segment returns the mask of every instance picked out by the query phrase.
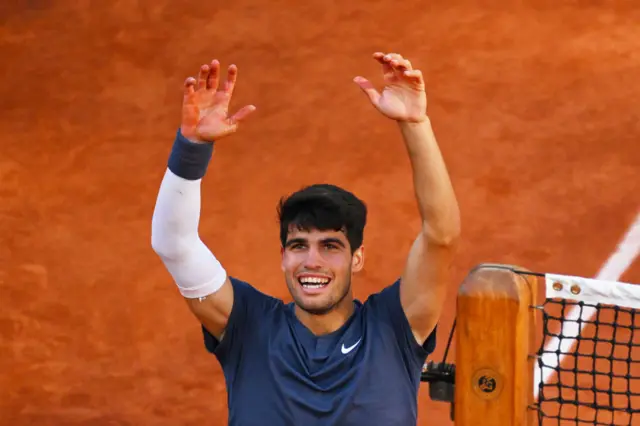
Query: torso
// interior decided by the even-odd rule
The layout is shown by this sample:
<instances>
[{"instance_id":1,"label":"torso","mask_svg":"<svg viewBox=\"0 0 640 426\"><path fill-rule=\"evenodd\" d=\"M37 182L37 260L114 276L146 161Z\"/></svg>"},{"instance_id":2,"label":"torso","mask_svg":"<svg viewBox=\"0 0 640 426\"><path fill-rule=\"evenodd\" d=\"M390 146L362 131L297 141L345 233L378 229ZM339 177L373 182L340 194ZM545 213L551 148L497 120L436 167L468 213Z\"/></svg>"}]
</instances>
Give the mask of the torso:
<instances>
[{"instance_id":1,"label":"torso","mask_svg":"<svg viewBox=\"0 0 640 426\"><path fill-rule=\"evenodd\" d=\"M382 298L379 293L363 304L356 301L354 314L339 330L328 335L316 337L295 317L292 306L273 299L266 303L266 309L256 326L244 328L241 349L234 349L222 362L227 382L229 401L229 424L246 426L270 424L287 425L403 425L415 425L417 416L417 398L422 364L428 353L415 342L405 341L408 337L405 330L399 330L395 323L404 324L391 314L387 317L389 292ZM230 348L237 344L238 336L232 336L237 341L228 343Z\"/></svg>"}]
</instances>

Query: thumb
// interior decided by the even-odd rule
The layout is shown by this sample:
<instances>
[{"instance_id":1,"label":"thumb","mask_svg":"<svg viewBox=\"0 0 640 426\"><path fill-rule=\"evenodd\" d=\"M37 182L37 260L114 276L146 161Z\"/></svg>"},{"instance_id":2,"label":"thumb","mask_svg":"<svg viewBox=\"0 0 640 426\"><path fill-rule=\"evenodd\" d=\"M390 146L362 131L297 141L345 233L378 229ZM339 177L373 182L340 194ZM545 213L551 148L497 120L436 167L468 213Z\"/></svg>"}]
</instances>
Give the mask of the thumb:
<instances>
[{"instance_id":1,"label":"thumb","mask_svg":"<svg viewBox=\"0 0 640 426\"><path fill-rule=\"evenodd\" d=\"M238 111L231 117L230 116L230 121L235 124L236 123L243 121L248 116L256 110L256 107L253 105L247 105L243 107Z\"/></svg>"},{"instance_id":2,"label":"thumb","mask_svg":"<svg viewBox=\"0 0 640 426\"><path fill-rule=\"evenodd\" d=\"M352 80L356 83L369 98L372 103L377 106L379 100L381 95L375 88L371 82L365 78L360 76L356 77Z\"/></svg>"}]
</instances>

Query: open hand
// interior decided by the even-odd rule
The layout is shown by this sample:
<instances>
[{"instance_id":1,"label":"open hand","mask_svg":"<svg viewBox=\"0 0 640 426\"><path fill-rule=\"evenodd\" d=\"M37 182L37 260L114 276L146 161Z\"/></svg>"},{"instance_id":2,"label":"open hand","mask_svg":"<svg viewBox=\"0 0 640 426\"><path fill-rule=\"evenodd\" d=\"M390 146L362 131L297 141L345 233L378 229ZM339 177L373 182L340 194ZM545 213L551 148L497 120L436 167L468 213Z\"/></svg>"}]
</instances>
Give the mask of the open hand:
<instances>
[{"instance_id":1,"label":"open hand","mask_svg":"<svg viewBox=\"0 0 640 426\"><path fill-rule=\"evenodd\" d=\"M427 103L424 80L421 71L412 69L410 61L395 53L384 54L376 51L372 57L382 64L382 69L385 86L382 93L378 92L370 81L360 76L354 78L354 82L362 89L376 109L386 116L397 121L412 122L420 122L426 120L427 116L426 109Z\"/></svg>"},{"instance_id":2,"label":"open hand","mask_svg":"<svg viewBox=\"0 0 640 426\"><path fill-rule=\"evenodd\" d=\"M220 69L220 64L218 60L213 60L210 65L201 65L197 80L191 76L185 80L182 113L181 133L188 139L195 142L212 142L228 135L236 131L240 122L247 118L257 108L251 104L243 107L233 115L229 117L229 105L237 78L237 68L234 64L229 66L226 80L218 90Z\"/></svg>"}]
</instances>

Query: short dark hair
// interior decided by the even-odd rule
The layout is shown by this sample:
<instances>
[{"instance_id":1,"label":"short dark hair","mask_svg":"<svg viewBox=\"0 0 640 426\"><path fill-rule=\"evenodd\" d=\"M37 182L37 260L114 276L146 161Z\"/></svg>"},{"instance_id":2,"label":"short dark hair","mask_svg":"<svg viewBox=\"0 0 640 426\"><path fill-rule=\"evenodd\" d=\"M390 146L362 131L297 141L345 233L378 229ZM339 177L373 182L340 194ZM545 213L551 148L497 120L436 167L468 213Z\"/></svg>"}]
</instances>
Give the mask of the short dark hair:
<instances>
[{"instance_id":1,"label":"short dark hair","mask_svg":"<svg viewBox=\"0 0 640 426\"><path fill-rule=\"evenodd\" d=\"M299 230L310 231L315 229L322 231L331 230L344 232L351 247L352 253L362 245L367 216L367 208L364 202L347 190L331 184L315 184L303 188L287 197L280 198L277 209L280 226L280 237L283 248L286 243L287 236L291 227L295 227Z\"/></svg>"}]
</instances>

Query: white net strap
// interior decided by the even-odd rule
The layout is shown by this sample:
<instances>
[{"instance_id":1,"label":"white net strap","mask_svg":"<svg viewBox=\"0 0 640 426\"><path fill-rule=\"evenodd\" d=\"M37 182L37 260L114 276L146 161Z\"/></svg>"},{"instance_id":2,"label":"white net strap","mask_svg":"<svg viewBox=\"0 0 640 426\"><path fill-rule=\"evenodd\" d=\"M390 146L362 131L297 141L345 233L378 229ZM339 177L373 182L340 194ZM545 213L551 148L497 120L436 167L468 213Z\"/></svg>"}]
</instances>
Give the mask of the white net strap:
<instances>
[{"instance_id":1,"label":"white net strap","mask_svg":"<svg viewBox=\"0 0 640 426\"><path fill-rule=\"evenodd\" d=\"M636 309L640 309L640 285L613 281L608 281L556 274L545 274L546 292L546 298L557 298L587 302L591 304L604 304Z\"/></svg>"}]
</instances>

